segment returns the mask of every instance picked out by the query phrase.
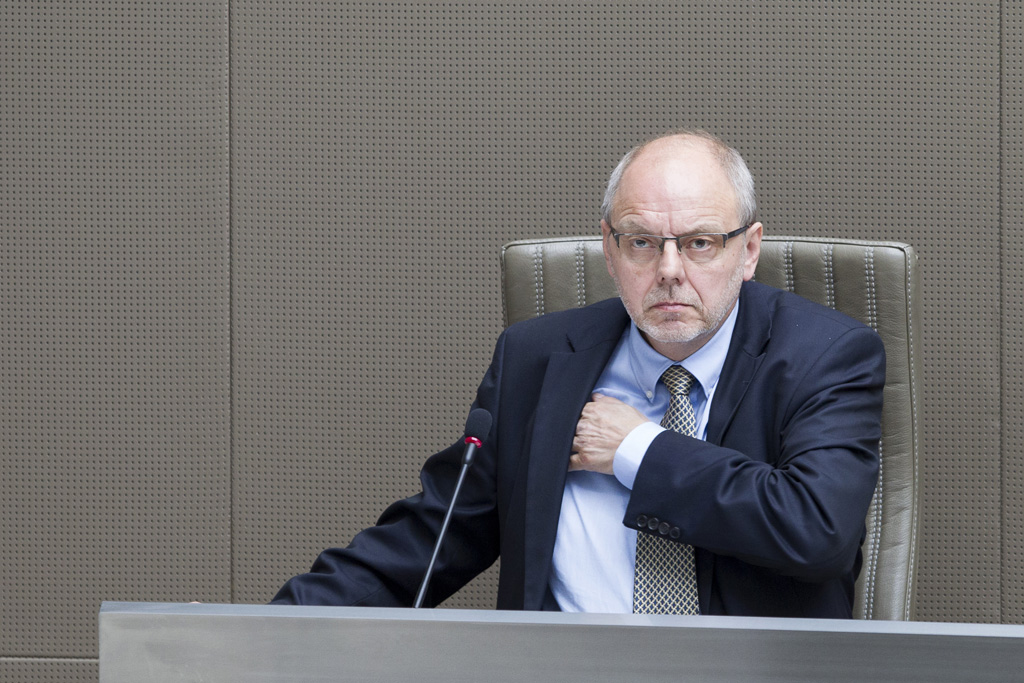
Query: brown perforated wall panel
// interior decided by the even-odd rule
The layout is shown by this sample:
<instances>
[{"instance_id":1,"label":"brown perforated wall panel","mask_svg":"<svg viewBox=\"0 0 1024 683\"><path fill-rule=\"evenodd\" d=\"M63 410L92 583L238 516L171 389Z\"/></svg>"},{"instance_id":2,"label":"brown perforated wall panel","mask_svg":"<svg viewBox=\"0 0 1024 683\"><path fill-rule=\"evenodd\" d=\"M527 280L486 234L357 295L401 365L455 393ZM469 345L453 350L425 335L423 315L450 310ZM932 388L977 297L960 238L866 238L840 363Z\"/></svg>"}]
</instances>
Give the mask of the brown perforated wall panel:
<instances>
[{"instance_id":1,"label":"brown perforated wall panel","mask_svg":"<svg viewBox=\"0 0 1024 683\"><path fill-rule=\"evenodd\" d=\"M8 681L22 683L95 683L99 678L99 669L97 661L79 660L58 660L12 659L3 658L0 668L0 681Z\"/></svg>"},{"instance_id":2,"label":"brown perforated wall panel","mask_svg":"<svg viewBox=\"0 0 1024 683\"><path fill-rule=\"evenodd\" d=\"M594 232L605 177L623 151L646 136L684 125L706 126L741 148L755 173L768 232L892 239L912 243L920 255L924 286L923 509L918 614L919 619L1024 622L1020 566L1024 550L1024 393L1021 222L1021 3L917 0L805 2L340 2L95 0L25 1L0 6L0 680L66 680L73 675L33 673L96 657L95 615L100 599L267 601L285 578L307 568L322 546L344 543L396 496L413 493L420 461L457 437L501 324L498 253L507 240ZM493 605L494 572L448 604Z\"/></svg>"},{"instance_id":3,"label":"brown perforated wall panel","mask_svg":"<svg viewBox=\"0 0 1024 683\"><path fill-rule=\"evenodd\" d=\"M1003 250L1002 269L1003 312L1002 435L1002 496L1004 511L1001 543L1002 589L1002 621L1024 624L1024 469L1024 304L1020 295L1024 288L1024 85L1024 2L1004 3L1002 27L1003 44L1002 79L1002 213L1001 230Z\"/></svg>"},{"instance_id":4,"label":"brown perforated wall panel","mask_svg":"<svg viewBox=\"0 0 1024 683\"><path fill-rule=\"evenodd\" d=\"M509 174L507 132L491 126L481 98L495 88L493 78L477 69L492 49L482 33L494 8L396 4L240 2L232 9L235 29L233 96L235 325L235 597L240 601L267 601L286 578L308 568L319 548L346 542L358 530L372 523L389 501L415 493L421 460L458 438L501 320L496 254L520 212L514 207L532 194ZM493 596L481 594L475 602L493 606ZM546 174L557 171L550 163L540 163Z\"/></svg>"},{"instance_id":5,"label":"brown perforated wall panel","mask_svg":"<svg viewBox=\"0 0 1024 683\"><path fill-rule=\"evenodd\" d=\"M0 386L0 680L39 681L96 680L97 616L101 600L226 600L230 598L229 337L229 206L227 5L223 2L7 2L0 8Z\"/></svg>"}]
</instances>

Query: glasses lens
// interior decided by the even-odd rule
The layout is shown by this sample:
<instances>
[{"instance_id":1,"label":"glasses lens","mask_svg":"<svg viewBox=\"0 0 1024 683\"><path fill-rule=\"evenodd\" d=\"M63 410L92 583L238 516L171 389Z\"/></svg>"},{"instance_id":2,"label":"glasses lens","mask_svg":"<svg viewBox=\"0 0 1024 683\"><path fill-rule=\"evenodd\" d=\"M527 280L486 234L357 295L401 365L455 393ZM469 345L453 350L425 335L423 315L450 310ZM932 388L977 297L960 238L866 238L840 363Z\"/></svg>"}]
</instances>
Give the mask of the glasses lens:
<instances>
[{"instance_id":1,"label":"glasses lens","mask_svg":"<svg viewBox=\"0 0 1024 683\"><path fill-rule=\"evenodd\" d=\"M724 246L723 235L717 234L701 234L699 235L693 235L681 240L682 244L682 253L687 260L698 262L707 262L715 259L722 253Z\"/></svg>"},{"instance_id":2,"label":"glasses lens","mask_svg":"<svg viewBox=\"0 0 1024 683\"><path fill-rule=\"evenodd\" d=\"M630 234L622 234L619 238L618 243L628 259L635 262L645 263L651 261L656 260L660 252L660 239L653 236Z\"/></svg>"}]
</instances>

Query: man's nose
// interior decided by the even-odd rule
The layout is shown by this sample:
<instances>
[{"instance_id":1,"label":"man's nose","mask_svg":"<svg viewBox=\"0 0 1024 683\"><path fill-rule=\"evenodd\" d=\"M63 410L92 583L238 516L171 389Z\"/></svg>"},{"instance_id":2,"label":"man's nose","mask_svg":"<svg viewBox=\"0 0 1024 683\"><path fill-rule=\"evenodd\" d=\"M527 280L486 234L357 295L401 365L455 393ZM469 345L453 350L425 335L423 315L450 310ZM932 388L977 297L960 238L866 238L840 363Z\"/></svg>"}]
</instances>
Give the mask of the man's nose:
<instances>
[{"instance_id":1,"label":"man's nose","mask_svg":"<svg viewBox=\"0 0 1024 683\"><path fill-rule=\"evenodd\" d=\"M686 276L684 259L680 253L676 243L667 240L659 257L658 266L658 279L662 282L669 282L673 281L680 283L686 280Z\"/></svg>"}]
</instances>

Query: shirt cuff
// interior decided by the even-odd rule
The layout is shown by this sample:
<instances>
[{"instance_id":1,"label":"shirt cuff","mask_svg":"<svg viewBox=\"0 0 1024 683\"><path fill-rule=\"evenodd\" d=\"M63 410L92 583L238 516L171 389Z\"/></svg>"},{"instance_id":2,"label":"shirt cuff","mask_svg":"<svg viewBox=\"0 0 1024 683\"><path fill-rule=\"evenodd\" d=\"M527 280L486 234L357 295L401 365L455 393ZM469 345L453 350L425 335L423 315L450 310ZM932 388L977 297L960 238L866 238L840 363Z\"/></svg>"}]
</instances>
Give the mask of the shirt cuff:
<instances>
[{"instance_id":1,"label":"shirt cuff","mask_svg":"<svg viewBox=\"0 0 1024 683\"><path fill-rule=\"evenodd\" d=\"M655 438L666 429L659 424L648 421L635 428L625 437L616 451L613 461L613 469L615 476L621 484L632 490L635 478L647 449Z\"/></svg>"}]
</instances>

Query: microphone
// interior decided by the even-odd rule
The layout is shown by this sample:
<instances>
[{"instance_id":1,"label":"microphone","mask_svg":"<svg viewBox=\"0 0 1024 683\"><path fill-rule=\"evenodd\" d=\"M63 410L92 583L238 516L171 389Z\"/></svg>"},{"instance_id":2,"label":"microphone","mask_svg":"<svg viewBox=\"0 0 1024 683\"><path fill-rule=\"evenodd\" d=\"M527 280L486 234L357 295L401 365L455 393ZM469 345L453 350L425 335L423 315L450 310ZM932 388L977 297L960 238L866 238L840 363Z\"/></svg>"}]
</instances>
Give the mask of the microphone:
<instances>
[{"instance_id":1,"label":"microphone","mask_svg":"<svg viewBox=\"0 0 1024 683\"><path fill-rule=\"evenodd\" d=\"M492 421L492 416L486 409L476 408L470 412L465 427L465 448L462 459L462 467L437 539L433 549L433 553L418 591L413 607L420 608L424 599L438 554L452 516L456 501L463 482L477 450L483 445L482 440L489 433Z\"/></svg>"}]
</instances>

